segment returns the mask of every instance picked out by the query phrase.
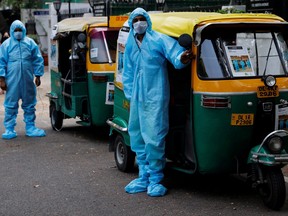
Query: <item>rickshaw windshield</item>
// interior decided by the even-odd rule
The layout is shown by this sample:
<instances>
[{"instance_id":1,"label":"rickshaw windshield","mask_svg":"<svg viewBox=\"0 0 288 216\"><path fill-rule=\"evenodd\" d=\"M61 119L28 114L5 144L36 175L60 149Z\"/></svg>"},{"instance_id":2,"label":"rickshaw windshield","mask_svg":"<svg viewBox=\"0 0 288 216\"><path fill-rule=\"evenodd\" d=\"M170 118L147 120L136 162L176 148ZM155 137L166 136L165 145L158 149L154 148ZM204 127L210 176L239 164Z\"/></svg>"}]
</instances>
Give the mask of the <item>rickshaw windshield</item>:
<instances>
[{"instance_id":1,"label":"rickshaw windshield","mask_svg":"<svg viewBox=\"0 0 288 216\"><path fill-rule=\"evenodd\" d=\"M116 31L92 31L91 35L90 48L89 52L90 54L90 61L93 63L115 63L116 59L116 49L117 43L118 31L114 30Z\"/></svg>"},{"instance_id":2,"label":"rickshaw windshield","mask_svg":"<svg viewBox=\"0 0 288 216\"><path fill-rule=\"evenodd\" d=\"M204 31L203 30L199 53L198 74L200 78L209 79L216 79L253 77L257 77L267 75L282 76L287 75L288 67L288 56L287 35L282 27L272 28L263 27L257 28L254 26L248 26L236 28L228 29L228 25L223 28L218 28L215 32L215 28L213 28L213 32L208 29Z\"/></svg>"}]
</instances>

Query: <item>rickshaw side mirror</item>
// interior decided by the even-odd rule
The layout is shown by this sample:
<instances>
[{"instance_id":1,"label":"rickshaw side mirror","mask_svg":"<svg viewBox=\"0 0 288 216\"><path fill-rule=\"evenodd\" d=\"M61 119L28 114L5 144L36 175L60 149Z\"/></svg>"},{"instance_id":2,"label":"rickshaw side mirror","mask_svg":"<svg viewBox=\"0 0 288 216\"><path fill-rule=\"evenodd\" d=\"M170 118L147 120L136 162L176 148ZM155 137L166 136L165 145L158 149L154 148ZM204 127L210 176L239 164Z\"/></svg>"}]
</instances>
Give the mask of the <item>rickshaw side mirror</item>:
<instances>
[{"instance_id":1,"label":"rickshaw side mirror","mask_svg":"<svg viewBox=\"0 0 288 216\"><path fill-rule=\"evenodd\" d=\"M186 49L191 49L192 43L192 37L188 34L182 34L178 39L178 43L183 47Z\"/></svg>"}]
</instances>

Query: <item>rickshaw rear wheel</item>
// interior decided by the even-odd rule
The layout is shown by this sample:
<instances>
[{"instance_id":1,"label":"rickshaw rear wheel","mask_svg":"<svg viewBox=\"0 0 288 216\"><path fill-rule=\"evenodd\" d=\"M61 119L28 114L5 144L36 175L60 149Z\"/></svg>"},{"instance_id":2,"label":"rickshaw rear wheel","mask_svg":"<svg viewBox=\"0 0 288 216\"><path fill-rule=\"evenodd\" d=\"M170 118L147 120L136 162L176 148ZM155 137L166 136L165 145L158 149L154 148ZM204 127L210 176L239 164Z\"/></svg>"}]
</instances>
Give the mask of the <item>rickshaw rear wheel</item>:
<instances>
[{"instance_id":1,"label":"rickshaw rear wheel","mask_svg":"<svg viewBox=\"0 0 288 216\"><path fill-rule=\"evenodd\" d=\"M117 167L120 171L127 172L132 172L135 167L135 153L131 151L131 148L125 144L123 137L121 135L117 135L114 144L115 148L114 155Z\"/></svg>"},{"instance_id":2,"label":"rickshaw rear wheel","mask_svg":"<svg viewBox=\"0 0 288 216\"><path fill-rule=\"evenodd\" d=\"M282 172L280 168L269 168L264 171L264 179L267 181L263 184L259 186L258 190L260 194L265 205L269 208L273 210L277 210L281 209L285 202L286 196L286 190L284 177Z\"/></svg>"},{"instance_id":3,"label":"rickshaw rear wheel","mask_svg":"<svg viewBox=\"0 0 288 216\"><path fill-rule=\"evenodd\" d=\"M62 128L63 124L64 114L61 112L56 110L56 107L54 103L51 103L50 106L50 118L52 129L56 131L60 131Z\"/></svg>"}]
</instances>

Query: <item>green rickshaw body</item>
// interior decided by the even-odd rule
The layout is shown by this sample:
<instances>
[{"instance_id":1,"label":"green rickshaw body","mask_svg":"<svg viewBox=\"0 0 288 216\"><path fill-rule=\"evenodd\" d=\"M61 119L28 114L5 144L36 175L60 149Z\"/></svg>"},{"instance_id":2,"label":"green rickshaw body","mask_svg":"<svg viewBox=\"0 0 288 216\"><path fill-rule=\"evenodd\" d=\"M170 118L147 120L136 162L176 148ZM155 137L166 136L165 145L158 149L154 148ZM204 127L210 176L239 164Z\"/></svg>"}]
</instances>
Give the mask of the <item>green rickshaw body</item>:
<instances>
[{"instance_id":1,"label":"green rickshaw body","mask_svg":"<svg viewBox=\"0 0 288 216\"><path fill-rule=\"evenodd\" d=\"M63 20L57 24L54 36L52 40L51 69L51 92L46 95L50 98L50 110L51 124L53 129L58 130L62 129L62 123L63 119L74 118L79 118L78 123L85 126L105 126L107 119L113 114L114 92L114 74L116 67L116 43L119 30L127 17L117 16L110 16L108 25L108 17L71 18Z\"/></svg>"},{"instance_id":2,"label":"green rickshaw body","mask_svg":"<svg viewBox=\"0 0 288 216\"><path fill-rule=\"evenodd\" d=\"M192 50L193 56L190 64L185 69L177 70L169 63L168 70L170 89L169 122L169 131L166 138L166 166L189 174L228 174L245 175L252 181L252 187L257 187L263 199L265 205L272 209L279 210L285 203L286 192L283 174L281 170L288 162L288 24L281 18L272 14L225 14L198 12L175 12L171 13L154 13L150 14L153 25L153 29L177 39L181 45L183 41L183 34L190 35L193 39L188 48ZM123 59L127 37L130 30L126 22L120 30L117 45L117 68L114 79L115 89L115 96L113 117L107 120L110 130L111 141L109 150L114 150L115 160L119 170L128 172L135 162L132 158L136 156L131 153L128 130L129 114L129 102L124 96L122 83Z\"/></svg>"},{"instance_id":3,"label":"green rickshaw body","mask_svg":"<svg viewBox=\"0 0 288 216\"><path fill-rule=\"evenodd\" d=\"M243 14L245 15L231 15L231 21L227 16L223 22L206 24L198 28L198 41L199 45L196 49L198 60L195 64L197 73L192 73L193 102L191 112L192 120L195 156L197 165L197 172L204 174L215 173L236 173L247 171L247 158L252 147L259 144L269 132L280 129L287 128L279 125L280 118L286 118L279 110L286 106L287 94L287 60L280 59L287 51L287 43L281 40L286 33L287 27L281 23L281 18L274 16ZM267 74L277 77L277 91L273 91L276 87L267 88L264 83ZM214 71L207 71L212 64L207 62L207 58L214 58ZM242 68L241 61L249 61L249 64ZM210 54L205 53L206 46L210 46ZM212 31L218 32L211 36ZM233 65L236 60L238 65Z\"/></svg>"},{"instance_id":4,"label":"green rickshaw body","mask_svg":"<svg viewBox=\"0 0 288 216\"><path fill-rule=\"evenodd\" d=\"M255 106L247 110L247 106L235 106L236 110L233 110L219 109L215 110L211 109L206 109L201 107L201 95L193 95L193 120L194 130L195 154L197 157L198 171L203 174L207 173L228 172L235 172L235 168L237 167L237 158L241 156L245 151L249 150L249 144L252 140L253 131L252 126L243 127L239 128L230 126L231 116L232 113L240 113L237 110L241 110L241 113L255 113ZM236 96L226 95L230 98L234 105L237 101L245 99L249 101L254 100L253 96ZM231 140L233 140L233 145L231 145Z\"/></svg>"},{"instance_id":5,"label":"green rickshaw body","mask_svg":"<svg viewBox=\"0 0 288 216\"><path fill-rule=\"evenodd\" d=\"M224 173L233 173L245 171L247 158L252 147L256 144L260 144L260 139L255 137L255 132L260 133L259 131L262 127L265 131L265 125L246 125L241 126L231 125L231 117L234 113L239 114L248 113L257 113L257 102L258 104L256 93L248 95L225 95L225 97L229 97L229 99L233 105L230 110L220 109L214 110L201 107L201 95L193 94L193 121L192 123L194 127L193 134L195 144L195 155L197 155L198 172L203 174ZM288 97L287 92L279 94L279 97L286 98ZM249 119L240 119L239 121L256 121ZM247 106L247 103L252 104L251 106ZM274 126L274 122L269 124Z\"/></svg>"},{"instance_id":6,"label":"green rickshaw body","mask_svg":"<svg viewBox=\"0 0 288 216\"><path fill-rule=\"evenodd\" d=\"M105 82L100 82L94 81L95 77L100 75L96 75L93 73L88 73L88 90L89 94L88 99L91 109L92 110L90 115L91 115L92 124L101 126L105 125L107 118L111 116L113 113L113 104L111 103L105 103L107 95L107 90L109 93L109 89L112 95L114 93L112 92L114 87L113 82L114 76L114 72L108 73L108 72L101 75L106 77L107 81ZM113 102L113 97L112 99L108 101ZM110 88L108 87L110 84Z\"/></svg>"},{"instance_id":7,"label":"green rickshaw body","mask_svg":"<svg viewBox=\"0 0 288 216\"><path fill-rule=\"evenodd\" d=\"M65 86L66 83L62 82L60 82L61 78L61 73L57 72L52 69L50 72L51 78L51 95L50 99L57 104L58 109L60 110L68 116L76 116L80 114L78 113L82 113L82 110L76 109L82 102L83 98L87 95L86 82L79 83L74 83L70 84L71 88L71 99L69 105L65 106L65 97L60 97L59 99L58 95L62 95L63 94L62 90L66 87Z\"/></svg>"},{"instance_id":8,"label":"green rickshaw body","mask_svg":"<svg viewBox=\"0 0 288 216\"><path fill-rule=\"evenodd\" d=\"M267 36L272 31L277 31L281 35L287 28L282 19L273 15L259 14L255 15L247 14L235 14L225 15L214 13L181 12L177 13L150 14L154 29L178 39L181 34L188 33L194 37L194 42L192 46L194 57L190 65L184 69L178 71L169 66L169 73L171 89L170 114L170 130L167 136L166 149L167 160L181 162L174 167L187 169L191 173L211 174L240 172L246 168L249 152L253 146L259 145L267 133L276 129L275 105L279 106L288 97L286 71L287 73L287 62L283 64L283 59L279 58L277 52L287 48L286 44L270 44L271 56L270 64L279 64L280 67L266 66L267 74L277 75L277 97L273 96L274 90L259 92L258 88L264 88L263 78L264 62L269 49L269 43L272 37ZM120 31L117 46L117 68L115 76L115 99L113 119L109 121L126 129L122 131L111 126L111 135L119 133L124 137L126 145L130 145L127 129L129 114L129 104L123 93L121 79L124 49L129 29L127 22ZM250 67L247 66L246 71L236 71L233 65L233 59L241 58L250 61ZM266 55L257 58L252 55L256 49ZM267 45L258 46L255 42L256 40ZM254 29L258 37L252 38ZM228 44L232 38L236 44ZM228 57L229 47L233 51ZM221 65L217 62L225 63L226 60L226 65ZM263 105L268 107L264 112ZM242 67L239 60L238 67ZM221 57L220 48L223 48Z\"/></svg>"},{"instance_id":9,"label":"green rickshaw body","mask_svg":"<svg viewBox=\"0 0 288 216\"><path fill-rule=\"evenodd\" d=\"M121 126L122 128L123 129L118 129L118 133L121 133L124 139L126 145L130 146L130 139L128 134L128 130L129 112L130 104L128 100L126 98L124 94L123 89L119 88L120 87L116 85L115 87L114 104L114 115L113 122L117 125Z\"/></svg>"}]
</instances>

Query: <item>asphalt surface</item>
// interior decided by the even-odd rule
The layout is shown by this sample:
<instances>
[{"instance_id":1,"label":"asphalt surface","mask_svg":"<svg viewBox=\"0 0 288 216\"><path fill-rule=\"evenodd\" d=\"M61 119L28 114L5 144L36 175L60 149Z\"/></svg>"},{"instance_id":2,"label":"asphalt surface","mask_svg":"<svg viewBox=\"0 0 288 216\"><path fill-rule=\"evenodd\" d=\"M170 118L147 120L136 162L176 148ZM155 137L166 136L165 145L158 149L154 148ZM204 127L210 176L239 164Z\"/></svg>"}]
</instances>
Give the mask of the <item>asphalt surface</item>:
<instances>
[{"instance_id":1,"label":"asphalt surface","mask_svg":"<svg viewBox=\"0 0 288 216\"><path fill-rule=\"evenodd\" d=\"M50 73L46 71L42 80L42 84L38 89L37 117L36 122L37 126L46 130L47 136L40 138L30 138L25 136L24 126L21 107L19 111L16 129L18 137L11 140L0 140L0 216L99 216L140 216L201 215L288 215L288 198L280 212L275 212L266 208L256 193L243 182L231 177L191 177L178 173L167 173L166 182L169 192L167 196L159 198L148 197L146 193L131 195L124 192L124 186L137 176L137 172L131 173L123 173L117 170L114 159L113 153L108 151L108 128L88 128L77 125L75 119L64 120L64 129L60 132L52 131L48 113L49 101L45 94L50 90ZM3 124L4 110L2 104L5 95L0 95L0 135L4 132Z\"/></svg>"}]
</instances>

